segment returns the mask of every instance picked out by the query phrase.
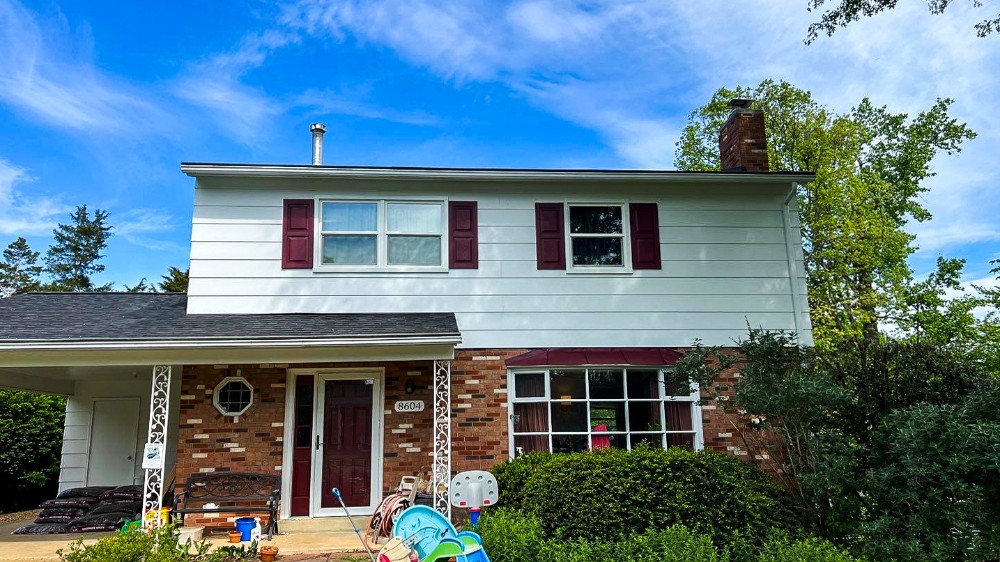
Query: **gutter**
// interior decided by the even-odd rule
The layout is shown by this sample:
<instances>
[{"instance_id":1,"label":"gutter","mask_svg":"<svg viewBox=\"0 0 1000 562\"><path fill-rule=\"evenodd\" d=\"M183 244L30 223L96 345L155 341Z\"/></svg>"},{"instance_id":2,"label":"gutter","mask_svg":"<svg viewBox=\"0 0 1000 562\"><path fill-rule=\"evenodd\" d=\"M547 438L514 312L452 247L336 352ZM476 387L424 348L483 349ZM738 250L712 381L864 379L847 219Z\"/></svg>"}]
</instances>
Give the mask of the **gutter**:
<instances>
[{"instance_id":1,"label":"gutter","mask_svg":"<svg viewBox=\"0 0 1000 562\"><path fill-rule=\"evenodd\" d=\"M546 170L412 168L343 167L182 163L181 170L190 177L258 177L319 178L330 177L354 179L408 179L486 181L500 180L545 181L585 180L590 181L631 181L652 182L675 181L723 183L810 181L816 176L812 173L794 172L773 172L763 173L741 172L706 172L619 170Z\"/></svg>"},{"instance_id":2,"label":"gutter","mask_svg":"<svg viewBox=\"0 0 1000 562\"><path fill-rule=\"evenodd\" d=\"M332 348L366 346L443 345L456 345L461 343L461 336L427 336L407 338L393 337L371 338L277 339L236 340L150 340L132 341L110 340L78 341L50 340L23 341L15 343L0 343L0 352L9 351L59 351L122 350L171 349L181 350L200 349L244 349L267 348Z\"/></svg>"}]
</instances>

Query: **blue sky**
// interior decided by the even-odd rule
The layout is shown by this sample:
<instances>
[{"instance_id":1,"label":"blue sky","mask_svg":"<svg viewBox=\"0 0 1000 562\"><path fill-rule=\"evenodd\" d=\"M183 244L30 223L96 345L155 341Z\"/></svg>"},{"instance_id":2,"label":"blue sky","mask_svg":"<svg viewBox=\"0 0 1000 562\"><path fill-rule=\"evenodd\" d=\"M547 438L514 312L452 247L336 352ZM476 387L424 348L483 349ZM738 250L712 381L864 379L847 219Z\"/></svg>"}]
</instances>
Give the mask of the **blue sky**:
<instances>
[{"instance_id":1,"label":"blue sky","mask_svg":"<svg viewBox=\"0 0 1000 562\"><path fill-rule=\"evenodd\" d=\"M921 248L911 261L918 275L930 270L937 255L965 257L967 281L989 279L987 260L1000 256L1000 165L1000 36L976 38L971 26L992 13L961 1L935 17L917 0L807 45L802 42L811 20L806 0L669 2L665 0L468 2L462 0L227 2L0 1L0 246L22 235L43 254L51 240L51 229L79 204L109 210L115 230L99 282L115 281L119 289L144 277L157 280L171 265L187 267L193 181L178 170L180 161L309 163L309 122L327 123L325 164L524 167L672 168L676 140L688 114L721 86L754 85L764 78L786 79L834 110L845 111L866 95L893 110L915 114L943 96L956 99L951 113L980 134L957 156L938 158L925 202L935 218L910 227Z\"/></svg>"}]
</instances>

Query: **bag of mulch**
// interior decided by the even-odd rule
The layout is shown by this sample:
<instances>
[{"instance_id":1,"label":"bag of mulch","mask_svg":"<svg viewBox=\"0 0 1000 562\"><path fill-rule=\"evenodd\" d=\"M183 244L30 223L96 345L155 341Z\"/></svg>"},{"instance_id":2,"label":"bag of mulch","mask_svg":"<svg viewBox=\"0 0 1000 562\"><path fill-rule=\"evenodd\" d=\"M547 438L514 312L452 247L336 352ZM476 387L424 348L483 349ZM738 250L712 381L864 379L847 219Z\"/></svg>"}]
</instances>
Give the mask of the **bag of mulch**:
<instances>
[{"instance_id":1,"label":"bag of mulch","mask_svg":"<svg viewBox=\"0 0 1000 562\"><path fill-rule=\"evenodd\" d=\"M35 523L23 526L15 530L12 534L21 535L60 534L68 532L68 524L48 523L41 524Z\"/></svg>"},{"instance_id":2,"label":"bag of mulch","mask_svg":"<svg viewBox=\"0 0 1000 562\"><path fill-rule=\"evenodd\" d=\"M53 507L43 509L36 518L34 522L39 524L46 523L57 523L68 524L73 520L79 518L87 513L87 509L78 507Z\"/></svg>"},{"instance_id":3,"label":"bag of mulch","mask_svg":"<svg viewBox=\"0 0 1000 562\"><path fill-rule=\"evenodd\" d=\"M89 514L76 519L68 525L68 531L72 533L79 532L114 531L119 529L124 525L126 521L132 518L135 514L117 513L106 513L102 514Z\"/></svg>"},{"instance_id":4,"label":"bag of mulch","mask_svg":"<svg viewBox=\"0 0 1000 562\"><path fill-rule=\"evenodd\" d=\"M142 511L142 503L129 501L125 502L103 503L98 505L87 514L121 513L129 514L132 516Z\"/></svg>"},{"instance_id":5,"label":"bag of mulch","mask_svg":"<svg viewBox=\"0 0 1000 562\"><path fill-rule=\"evenodd\" d=\"M72 488L64 490L57 495L57 499L64 499L86 497L99 497L104 493L116 488L112 486L92 486L90 487L84 487Z\"/></svg>"},{"instance_id":6,"label":"bag of mulch","mask_svg":"<svg viewBox=\"0 0 1000 562\"><path fill-rule=\"evenodd\" d=\"M142 485L129 485L115 488L106 491L99 496L102 501L141 501L143 494Z\"/></svg>"},{"instance_id":7,"label":"bag of mulch","mask_svg":"<svg viewBox=\"0 0 1000 562\"><path fill-rule=\"evenodd\" d=\"M41 503L40 507L44 508L57 507L74 507L86 509L88 510L100 501L97 497L77 497L73 498L59 498L47 500Z\"/></svg>"}]
</instances>

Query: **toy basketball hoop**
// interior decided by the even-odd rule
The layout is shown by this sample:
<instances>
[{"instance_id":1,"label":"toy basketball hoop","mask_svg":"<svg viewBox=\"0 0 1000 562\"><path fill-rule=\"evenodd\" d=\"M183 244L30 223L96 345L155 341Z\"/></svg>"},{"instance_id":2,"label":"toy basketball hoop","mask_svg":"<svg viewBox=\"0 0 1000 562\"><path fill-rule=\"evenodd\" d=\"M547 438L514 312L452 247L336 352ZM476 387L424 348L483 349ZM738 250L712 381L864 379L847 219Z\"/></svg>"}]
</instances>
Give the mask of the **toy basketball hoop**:
<instances>
[{"instance_id":1,"label":"toy basketball hoop","mask_svg":"<svg viewBox=\"0 0 1000 562\"><path fill-rule=\"evenodd\" d=\"M499 496L498 485L495 477L487 471L466 471L455 476L451 482L449 490L450 501L452 506L470 509L470 521L473 526L477 525L480 512L482 507L496 504Z\"/></svg>"}]
</instances>

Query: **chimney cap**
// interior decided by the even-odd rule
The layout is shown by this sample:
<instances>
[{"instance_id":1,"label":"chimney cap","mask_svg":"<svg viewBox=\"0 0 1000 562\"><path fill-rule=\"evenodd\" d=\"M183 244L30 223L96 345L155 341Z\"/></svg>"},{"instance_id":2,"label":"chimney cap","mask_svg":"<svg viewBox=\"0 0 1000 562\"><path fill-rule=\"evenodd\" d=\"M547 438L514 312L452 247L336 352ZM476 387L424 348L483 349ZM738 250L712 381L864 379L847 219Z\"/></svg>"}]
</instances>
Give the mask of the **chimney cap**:
<instances>
[{"instance_id":1,"label":"chimney cap","mask_svg":"<svg viewBox=\"0 0 1000 562\"><path fill-rule=\"evenodd\" d=\"M317 132L324 133L326 132L326 128L325 124L319 123L314 123L310 125L310 131L315 133Z\"/></svg>"},{"instance_id":2,"label":"chimney cap","mask_svg":"<svg viewBox=\"0 0 1000 562\"><path fill-rule=\"evenodd\" d=\"M748 109L753 101L749 99L738 98L734 98L728 102L727 108L733 110Z\"/></svg>"}]
</instances>

